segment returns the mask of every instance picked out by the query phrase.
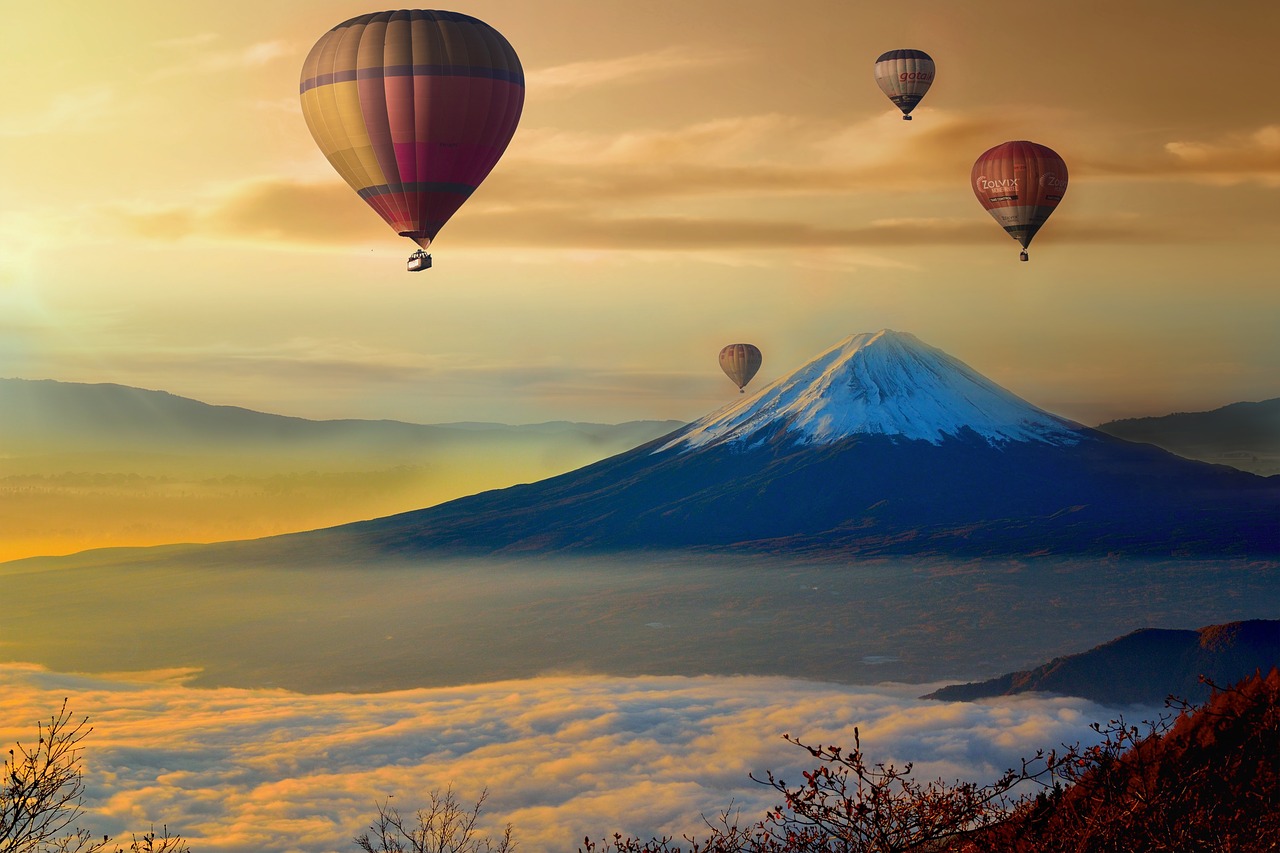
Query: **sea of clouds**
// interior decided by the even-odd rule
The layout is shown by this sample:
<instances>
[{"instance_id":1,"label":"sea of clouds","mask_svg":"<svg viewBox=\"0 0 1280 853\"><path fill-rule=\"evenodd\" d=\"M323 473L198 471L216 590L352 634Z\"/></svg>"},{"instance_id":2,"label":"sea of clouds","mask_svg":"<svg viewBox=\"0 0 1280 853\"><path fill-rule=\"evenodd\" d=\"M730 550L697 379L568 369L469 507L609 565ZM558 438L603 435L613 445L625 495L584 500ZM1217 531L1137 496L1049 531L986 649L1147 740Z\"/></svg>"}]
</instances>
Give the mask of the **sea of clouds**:
<instances>
[{"instance_id":1,"label":"sea of clouds","mask_svg":"<svg viewBox=\"0 0 1280 853\"><path fill-rule=\"evenodd\" d=\"M752 820L777 803L777 794L748 778L772 770L791 782L815 763L808 753L780 739L787 732L810 743L852 744L856 725L869 758L878 762L915 762L918 777L989 781L1039 749L1090 739L1089 723L1113 718L1117 712L1076 698L1023 697L976 703L942 703L917 699L934 685L851 686L772 677L643 677L565 676L383 693L314 695L263 689L213 689L184 686L182 672L110 677L70 675L27 664L0 664L0 745L34 741L37 721L48 721L64 701L77 718L87 717L93 729L84 742L87 792L82 827L122 838L164 825L187 838L195 852L350 851L386 799L407 814L428 803L431 790L450 788L468 805L488 790L481 821L496 836L509 821L524 852L576 850L586 835L598 840L618 832L646 837L697 831L732 804ZM1151 718L1159 709L1125 709L1127 718Z\"/></svg>"}]
</instances>

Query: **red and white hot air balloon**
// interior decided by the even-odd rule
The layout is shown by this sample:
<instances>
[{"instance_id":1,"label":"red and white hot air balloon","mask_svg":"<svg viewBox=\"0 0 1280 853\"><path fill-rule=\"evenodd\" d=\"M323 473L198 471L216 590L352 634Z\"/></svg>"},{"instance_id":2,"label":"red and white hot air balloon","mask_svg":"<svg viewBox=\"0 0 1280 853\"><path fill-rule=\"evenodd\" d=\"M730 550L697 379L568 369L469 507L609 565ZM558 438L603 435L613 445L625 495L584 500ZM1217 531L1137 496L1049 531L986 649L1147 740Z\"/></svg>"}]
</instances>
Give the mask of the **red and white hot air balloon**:
<instances>
[{"instance_id":1,"label":"red and white hot air balloon","mask_svg":"<svg viewBox=\"0 0 1280 853\"><path fill-rule=\"evenodd\" d=\"M756 374L762 363L762 356L760 351L756 346L746 343L735 343L723 347L719 354L719 364L727 376L739 387L740 393L745 393L744 388Z\"/></svg>"},{"instance_id":2,"label":"red and white hot air balloon","mask_svg":"<svg viewBox=\"0 0 1280 853\"><path fill-rule=\"evenodd\" d=\"M1009 141L996 146L983 153L974 164L971 173L971 184L978 201L991 215L1022 247L1021 260L1028 261L1027 248L1038 231L1061 202L1068 184L1067 166L1058 154L1046 146L1028 141Z\"/></svg>"}]
</instances>

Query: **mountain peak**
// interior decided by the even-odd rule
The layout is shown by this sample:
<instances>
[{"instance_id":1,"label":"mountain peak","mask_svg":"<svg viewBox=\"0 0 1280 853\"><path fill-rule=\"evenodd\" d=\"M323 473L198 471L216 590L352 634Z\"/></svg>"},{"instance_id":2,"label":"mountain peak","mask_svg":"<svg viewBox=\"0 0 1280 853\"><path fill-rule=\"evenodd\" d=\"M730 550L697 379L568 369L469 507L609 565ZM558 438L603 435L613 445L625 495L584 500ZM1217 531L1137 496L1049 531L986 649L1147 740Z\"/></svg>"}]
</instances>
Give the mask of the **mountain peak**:
<instances>
[{"instance_id":1,"label":"mountain peak","mask_svg":"<svg viewBox=\"0 0 1280 853\"><path fill-rule=\"evenodd\" d=\"M880 435L935 444L972 432L996 447L1012 441L1070 445L1081 441L1083 426L1040 409L1004 389L959 360L905 332L884 329L878 332L853 334L792 373L778 379L755 394L731 404L691 424L687 430L661 448L687 450L728 442L753 445L776 437L779 431L801 444L829 444L858 435Z\"/></svg>"}]
</instances>

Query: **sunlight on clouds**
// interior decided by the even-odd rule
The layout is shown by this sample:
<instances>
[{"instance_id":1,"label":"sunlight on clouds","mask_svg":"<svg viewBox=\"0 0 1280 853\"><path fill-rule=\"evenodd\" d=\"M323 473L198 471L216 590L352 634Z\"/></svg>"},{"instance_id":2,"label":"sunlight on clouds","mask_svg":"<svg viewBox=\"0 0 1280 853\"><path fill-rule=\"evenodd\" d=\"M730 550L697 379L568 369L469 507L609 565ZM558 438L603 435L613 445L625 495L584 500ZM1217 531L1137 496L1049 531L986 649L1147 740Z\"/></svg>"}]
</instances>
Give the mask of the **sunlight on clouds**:
<instances>
[{"instance_id":1,"label":"sunlight on clouds","mask_svg":"<svg viewBox=\"0 0 1280 853\"><path fill-rule=\"evenodd\" d=\"M38 351L46 339L57 334L57 329L67 324L50 308L47 291L38 285L38 257L54 243L56 230L50 228L47 218L42 216L20 216L7 212L0 212L0 244L5 248L0 254L0 375L14 375L25 368L28 353Z\"/></svg>"},{"instance_id":2,"label":"sunlight on clouds","mask_svg":"<svg viewBox=\"0 0 1280 853\"><path fill-rule=\"evenodd\" d=\"M937 188L965 181L976 156L1002 138L1016 138L1026 130L1005 112L960 112L925 107L913 112L919 120L905 127L898 113L886 111L833 130L830 134L813 141L810 146L823 166L854 171L862 179L879 185L914 189Z\"/></svg>"},{"instance_id":3,"label":"sunlight on clouds","mask_svg":"<svg viewBox=\"0 0 1280 853\"><path fill-rule=\"evenodd\" d=\"M0 137L22 137L73 133L96 132L101 130L103 122L112 116L117 105L116 92L112 86L102 83L97 83L60 92L52 96L48 103L36 112L25 115L15 115L11 113L0 118Z\"/></svg>"},{"instance_id":4,"label":"sunlight on clouds","mask_svg":"<svg viewBox=\"0 0 1280 853\"><path fill-rule=\"evenodd\" d=\"M963 244L989 232L989 223L940 218L880 220L865 226L829 226L786 219L721 218L596 212L592 202L575 205L554 204L535 211L518 205L479 208L450 225L446 238L461 250L468 247L511 247L606 252L629 251L689 252L729 248L776 251L780 248L848 248L886 245ZM113 208L113 217L128 233L147 239L169 241L189 238L303 245L330 252L359 243L381 243L391 239L382 222L343 185L335 182L310 184L280 179L247 183L194 206ZM737 181L729 173L716 180L716 191L762 191L760 170L754 170L756 186ZM784 176L772 184L787 194L796 192L795 182ZM812 175L814 187L827 183L819 175ZM688 191L690 183L676 180ZM601 196L618 198L617 192ZM548 197L541 191L529 194Z\"/></svg>"},{"instance_id":5,"label":"sunlight on clouds","mask_svg":"<svg viewBox=\"0 0 1280 853\"><path fill-rule=\"evenodd\" d=\"M1165 143L1164 150L1173 157L1179 171L1201 177L1216 183L1233 184L1252 180L1271 186L1280 186L1280 125L1268 125L1250 133L1229 135L1216 142L1198 142L1176 141Z\"/></svg>"},{"instance_id":6,"label":"sunlight on clouds","mask_svg":"<svg viewBox=\"0 0 1280 853\"><path fill-rule=\"evenodd\" d=\"M504 246L514 244L587 248L602 250L700 251L731 248L739 250L774 251L784 248L822 249L909 245L968 244L989 234L989 224L980 220L935 222L912 220L869 226L827 225L782 219L761 219L721 217L595 215L580 215L573 212L550 211L539 217L491 215L473 217L470 223L458 225L453 234L461 244Z\"/></svg>"},{"instance_id":7,"label":"sunlight on clouds","mask_svg":"<svg viewBox=\"0 0 1280 853\"><path fill-rule=\"evenodd\" d=\"M534 129L523 133L520 146L443 235L451 246L509 248L596 253L766 251L784 248L817 250L936 245L981 245L992 225L981 217L925 216L859 220L840 205L874 205L873 192L912 191L951 185L969 168L970 150L957 142L988 135L998 120L934 113L927 127L910 129L908 138L890 114L850 125L809 126L805 143L791 144L801 126L797 117L770 114L719 119L670 130L646 130L614 135ZM289 245L321 251L390 240L386 226L340 181L268 177L216 188L187 204L118 206L110 216L132 234L154 240L196 239ZM1137 222L1094 218L1054 229L1058 237L1110 242L1157 233ZM778 198L823 197L837 209L803 216L778 209ZM693 213L697 209L733 199L733 213ZM853 266L899 265L879 257L853 260Z\"/></svg>"},{"instance_id":8,"label":"sunlight on clouds","mask_svg":"<svg viewBox=\"0 0 1280 853\"><path fill-rule=\"evenodd\" d=\"M598 193L609 200L641 194L654 197L711 193L729 195L862 193L873 188L925 189L951 185L969 170L975 151L980 152L1008 120L932 111L921 127L904 130L895 115L886 113L851 124L774 113L721 118L673 129L642 129L620 134L603 134L535 128L524 131L509 155L510 183L516 186L546 178L549 166L552 181L562 181L572 194Z\"/></svg>"},{"instance_id":9,"label":"sunlight on clouds","mask_svg":"<svg viewBox=\"0 0 1280 853\"><path fill-rule=\"evenodd\" d=\"M709 53L704 49L681 46L673 46L645 53L599 60L584 60L527 72L526 83L530 91L537 92L539 96L561 96L575 91L608 84L637 83L654 78L680 73L692 69L722 64L733 59L733 55Z\"/></svg>"},{"instance_id":10,"label":"sunlight on clouds","mask_svg":"<svg viewBox=\"0 0 1280 853\"><path fill-rule=\"evenodd\" d=\"M422 353L348 340L292 337L262 346L216 341L195 345L179 342L166 346L135 348L112 354L112 362L116 367L147 374L183 373L193 377L233 376L250 385L265 380L289 384L318 382L323 379L338 384L352 383L359 386L411 383L429 376L454 372L469 366L448 354ZM489 370L500 376L506 366L496 365ZM78 365L83 373L90 365Z\"/></svg>"},{"instance_id":11,"label":"sunlight on clouds","mask_svg":"<svg viewBox=\"0 0 1280 853\"><path fill-rule=\"evenodd\" d=\"M240 48L196 54L183 63L161 69L155 73L157 78L188 74L209 74L227 71L259 68L281 58L294 55L297 51L287 42L279 39L252 43ZM207 43L208 39L187 44L188 48Z\"/></svg>"},{"instance_id":12,"label":"sunlight on clouds","mask_svg":"<svg viewBox=\"0 0 1280 853\"><path fill-rule=\"evenodd\" d=\"M104 218L140 238L168 241L189 238L232 240L262 243L314 244L316 248L332 247L335 242L345 248L354 243L388 240L389 233L381 219L352 193L349 187L340 181L303 182L279 177L246 181L209 190L204 197L185 204L162 205L146 204L118 205L106 209Z\"/></svg>"},{"instance_id":13,"label":"sunlight on clouds","mask_svg":"<svg viewBox=\"0 0 1280 853\"><path fill-rule=\"evenodd\" d=\"M596 133L538 128L522 131L518 149L512 149L516 158L542 162L570 164L578 166L591 163L634 165L661 160L681 159L689 162L722 163L728 156L738 160L757 158L768 152L776 153L777 145L803 126L812 132L811 124L796 117L776 114L720 118L673 129L639 129L621 133Z\"/></svg>"},{"instance_id":14,"label":"sunlight on clouds","mask_svg":"<svg viewBox=\"0 0 1280 853\"><path fill-rule=\"evenodd\" d=\"M186 36L182 36L163 39L155 42L157 46L184 51L212 43L219 38L218 34L208 31Z\"/></svg>"},{"instance_id":15,"label":"sunlight on clouds","mask_svg":"<svg viewBox=\"0 0 1280 853\"><path fill-rule=\"evenodd\" d=\"M86 744L88 801L85 826L115 835L165 823L202 851L342 850L366 826L385 797L405 813L425 804L429 790L451 786L469 803L488 787L485 830L498 833L509 820L524 851L568 850L585 836L600 838L614 831L644 835L698 831L702 814L714 816L734 802L752 819L774 804L775 796L746 776L771 769L792 780L810 764L806 753L780 740L784 731L810 742L853 744L853 726L861 726L864 747L876 761L915 762L919 776L988 780L1037 749L1088 737L1087 721L1107 719L1107 711L1080 700L1023 697L998 704L931 703L913 698L928 686L850 687L777 678L563 677L394 693L307 695L265 690L196 690L169 683L138 684L54 673L23 664L5 664L0 675L11 688L0 696L0 742L29 737L37 719L47 719L67 695L74 714L88 716L94 729Z\"/></svg>"}]
</instances>

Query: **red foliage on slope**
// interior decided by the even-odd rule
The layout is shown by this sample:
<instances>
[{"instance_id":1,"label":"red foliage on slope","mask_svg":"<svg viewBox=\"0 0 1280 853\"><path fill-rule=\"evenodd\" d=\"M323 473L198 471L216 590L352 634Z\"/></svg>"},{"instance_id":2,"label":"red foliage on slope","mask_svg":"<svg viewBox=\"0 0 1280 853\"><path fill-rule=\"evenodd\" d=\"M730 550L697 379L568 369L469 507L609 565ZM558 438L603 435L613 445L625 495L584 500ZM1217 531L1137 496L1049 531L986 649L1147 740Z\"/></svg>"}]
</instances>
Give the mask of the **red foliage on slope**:
<instances>
[{"instance_id":1,"label":"red foliage on slope","mask_svg":"<svg viewBox=\"0 0 1280 853\"><path fill-rule=\"evenodd\" d=\"M1067 770L1068 787L1060 787L1022 804L1009 819L970 838L958 846L973 853L1051 853L1055 851L1176 851L1212 850L1221 853L1252 853L1280 849L1280 672L1274 669L1265 677L1257 676L1215 693L1207 704L1195 712L1181 715L1167 732L1138 737L1138 729L1116 725L1103 731L1110 736L1102 746L1084 751Z\"/></svg>"}]
</instances>

